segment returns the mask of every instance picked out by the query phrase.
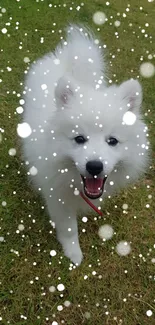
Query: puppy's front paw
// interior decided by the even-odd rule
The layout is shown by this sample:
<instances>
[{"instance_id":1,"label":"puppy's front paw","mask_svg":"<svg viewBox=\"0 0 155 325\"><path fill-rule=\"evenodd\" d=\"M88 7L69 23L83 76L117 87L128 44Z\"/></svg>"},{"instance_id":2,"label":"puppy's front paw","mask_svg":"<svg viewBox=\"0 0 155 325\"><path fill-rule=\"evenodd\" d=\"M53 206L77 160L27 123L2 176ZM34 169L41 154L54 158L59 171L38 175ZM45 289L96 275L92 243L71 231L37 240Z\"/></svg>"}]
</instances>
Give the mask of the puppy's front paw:
<instances>
[{"instance_id":1,"label":"puppy's front paw","mask_svg":"<svg viewBox=\"0 0 155 325\"><path fill-rule=\"evenodd\" d=\"M81 264L83 257L82 250L81 252L80 246L72 244L68 246L67 244L68 247L64 247L64 252L65 256L67 256L75 265L79 266Z\"/></svg>"}]
</instances>

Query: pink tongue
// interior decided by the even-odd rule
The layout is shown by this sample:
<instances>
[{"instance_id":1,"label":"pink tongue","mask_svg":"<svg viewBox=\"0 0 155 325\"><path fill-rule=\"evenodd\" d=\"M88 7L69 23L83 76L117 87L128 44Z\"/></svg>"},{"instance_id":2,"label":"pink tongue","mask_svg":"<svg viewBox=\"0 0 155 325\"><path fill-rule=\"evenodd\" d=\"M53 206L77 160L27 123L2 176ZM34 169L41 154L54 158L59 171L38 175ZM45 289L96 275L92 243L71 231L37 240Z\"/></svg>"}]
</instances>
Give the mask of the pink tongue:
<instances>
[{"instance_id":1,"label":"pink tongue","mask_svg":"<svg viewBox=\"0 0 155 325\"><path fill-rule=\"evenodd\" d=\"M93 194L94 192L95 194L100 192L100 190L102 187L103 183L103 179L93 178L86 178L85 181L85 186L89 192Z\"/></svg>"}]
</instances>

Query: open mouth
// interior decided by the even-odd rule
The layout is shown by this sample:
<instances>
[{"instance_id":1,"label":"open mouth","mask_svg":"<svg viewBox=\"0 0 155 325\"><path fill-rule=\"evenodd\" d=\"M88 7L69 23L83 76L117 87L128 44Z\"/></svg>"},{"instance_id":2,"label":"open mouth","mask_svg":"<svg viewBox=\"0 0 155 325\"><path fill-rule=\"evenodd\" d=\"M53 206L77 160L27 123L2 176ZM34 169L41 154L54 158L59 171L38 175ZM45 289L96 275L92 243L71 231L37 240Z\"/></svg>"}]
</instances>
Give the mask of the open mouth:
<instances>
[{"instance_id":1,"label":"open mouth","mask_svg":"<svg viewBox=\"0 0 155 325\"><path fill-rule=\"evenodd\" d=\"M95 199L99 198L102 194L104 189L104 185L106 181L107 177L106 175L104 178L83 177L81 174L81 176L83 181L84 187L84 191L86 196L91 199Z\"/></svg>"}]
</instances>

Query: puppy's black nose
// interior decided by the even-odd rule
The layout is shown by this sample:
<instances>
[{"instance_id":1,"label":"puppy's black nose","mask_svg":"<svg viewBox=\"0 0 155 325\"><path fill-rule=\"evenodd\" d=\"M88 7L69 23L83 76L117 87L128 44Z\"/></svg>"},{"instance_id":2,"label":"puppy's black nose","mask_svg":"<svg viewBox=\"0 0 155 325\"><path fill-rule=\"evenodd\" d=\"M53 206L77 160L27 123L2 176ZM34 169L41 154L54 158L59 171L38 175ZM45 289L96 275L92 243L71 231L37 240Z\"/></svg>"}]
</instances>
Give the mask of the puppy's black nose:
<instances>
[{"instance_id":1,"label":"puppy's black nose","mask_svg":"<svg viewBox=\"0 0 155 325\"><path fill-rule=\"evenodd\" d=\"M92 161L88 161L86 164L86 169L92 176L99 175L103 170L103 163L101 161L97 161L93 160Z\"/></svg>"}]
</instances>

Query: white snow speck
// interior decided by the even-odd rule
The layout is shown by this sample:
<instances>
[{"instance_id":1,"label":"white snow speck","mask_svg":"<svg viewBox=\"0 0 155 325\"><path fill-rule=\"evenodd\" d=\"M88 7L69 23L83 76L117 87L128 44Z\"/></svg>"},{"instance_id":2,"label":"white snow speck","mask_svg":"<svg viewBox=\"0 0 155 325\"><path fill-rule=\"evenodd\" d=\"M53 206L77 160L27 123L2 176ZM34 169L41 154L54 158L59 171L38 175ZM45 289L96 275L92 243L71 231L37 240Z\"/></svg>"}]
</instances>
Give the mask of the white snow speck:
<instances>
[{"instance_id":1,"label":"white snow speck","mask_svg":"<svg viewBox=\"0 0 155 325\"><path fill-rule=\"evenodd\" d=\"M55 250L51 250L50 253L51 256L56 256L56 254L57 254Z\"/></svg>"},{"instance_id":2,"label":"white snow speck","mask_svg":"<svg viewBox=\"0 0 155 325\"><path fill-rule=\"evenodd\" d=\"M100 25L104 24L105 22L106 16L104 12L98 11L93 15L93 20L95 24Z\"/></svg>"},{"instance_id":3,"label":"white snow speck","mask_svg":"<svg viewBox=\"0 0 155 325\"><path fill-rule=\"evenodd\" d=\"M151 310L147 310L146 314L148 317L152 316L153 312Z\"/></svg>"},{"instance_id":4,"label":"white snow speck","mask_svg":"<svg viewBox=\"0 0 155 325\"><path fill-rule=\"evenodd\" d=\"M42 84L41 86L42 90L43 90L47 89L47 85L46 84Z\"/></svg>"},{"instance_id":5,"label":"white snow speck","mask_svg":"<svg viewBox=\"0 0 155 325\"><path fill-rule=\"evenodd\" d=\"M75 189L74 191L74 195L78 196L79 194L79 190Z\"/></svg>"},{"instance_id":6,"label":"white snow speck","mask_svg":"<svg viewBox=\"0 0 155 325\"><path fill-rule=\"evenodd\" d=\"M84 315L85 318L88 319L92 316L91 315L90 312L85 312Z\"/></svg>"},{"instance_id":7,"label":"white snow speck","mask_svg":"<svg viewBox=\"0 0 155 325\"><path fill-rule=\"evenodd\" d=\"M83 217L82 220L85 224L86 223L88 219L87 217Z\"/></svg>"},{"instance_id":8,"label":"white snow speck","mask_svg":"<svg viewBox=\"0 0 155 325\"><path fill-rule=\"evenodd\" d=\"M59 65L60 64L60 60L58 59L54 59L53 61L55 65Z\"/></svg>"},{"instance_id":9,"label":"white snow speck","mask_svg":"<svg viewBox=\"0 0 155 325\"><path fill-rule=\"evenodd\" d=\"M54 291L55 293L56 288L54 286L50 286L49 289L49 291L53 293Z\"/></svg>"},{"instance_id":10,"label":"white snow speck","mask_svg":"<svg viewBox=\"0 0 155 325\"><path fill-rule=\"evenodd\" d=\"M140 67L140 73L143 77L148 78L152 77L155 73L155 68L153 64L149 62L144 62L146 63L142 63Z\"/></svg>"},{"instance_id":11,"label":"white snow speck","mask_svg":"<svg viewBox=\"0 0 155 325\"><path fill-rule=\"evenodd\" d=\"M30 136L30 135L32 132L30 125L28 123L24 122L25 123L19 123L17 126L17 131L18 135L22 138L26 138L26 137Z\"/></svg>"},{"instance_id":12,"label":"white snow speck","mask_svg":"<svg viewBox=\"0 0 155 325\"><path fill-rule=\"evenodd\" d=\"M55 321L53 321L51 325L60 325Z\"/></svg>"},{"instance_id":13,"label":"white snow speck","mask_svg":"<svg viewBox=\"0 0 155 325\"><path fill-rule=\"evenodd\" d=\"M18 114L22 114L24 110L23 107L20 106L16 108L16 111Z\"/></svg>"},{"instance_id":14,"label":"white snow speck","mask_svg":"<svg viewBox=\"0 0 155 325\"><path fill-rule=\"evenodd\" d=\"M33 166L29 169L29 173L33 176L35 176L38 172L37 168L34 166Z\"/></svg>"},{"instance_id":15,"label":"white snow speck","mask_svg":"<svg viewBox=\"0 0 155 325\"><path fill-rule=\"evenodd\" d=\"M119 27L121 24L121 22L117 20L114 22L115 27Z\"/></svg>"},{"instance_id":16,"label":"white snow speck","mask_svg":"<svg viewBox=\"0 0 155 325\"><path fill-rule=\"evenodd\" d=\"M4 237L2 236L0 236L0 242L3 242L4 241Z\"/></svg>"},{"instance_id":17,"label":"white snow speck","mask_svg":"<svg viewBox=\"0 0 155 325\"><path fill-rule=\"evenodd\" d=\"M16 154L16 149L14 148L10 148L8 152L10 156L15 156Z\"/></svg>"},{"instance_id":18,"label":"white snow speck","mask_svg":"<svg viewBox=\"0 0 155 325\"><path fill-rule=\"evenodd\" d=\"M24 61L25 63L29 63L30 61L29 57L24 57Z\"/></svg>"},{"instance_id":19,"label":"white snow speck","mask_svg":"<svg viewBox=\"0 0 155 325\"><path fill-rule=\"evenodd\" d=\"M7 204L6 201L2 201L2 205L4 208Z\"/></svg>"},{"instance_id":20,"label":"white snow speck","mask_svg":"<svg viewBox=\"0 0 155 325\"><path fill-rule=\"evenodd\" d=\"M7 32L7 29L5 28L4 28L0 31L4 34L8 33Z\"/></svg>"},{"instance_id":21,"label":"white snow speck","mask_svg":"<svg viewBox=\"0 0 155 325\"><path fill-rule=\"evenodd\" d=\"M60 311L64 310L63 309L63 307L64 306L61 305L57 306L57 310Z\"/></svg>"},{"instance_id":22,"label":"white snow speck","mask_svg":"<svg viewBox=\"0 0 155 325\"><path fill-rule=\"evenodd\" d=\"M133 112L129 111L127 111L123 116L123 122L127 125L133 125L134 124L136 120L136 116Z\"/></svg>"},{"instance_id":23,"label":"white snow speck","mask_svg":"<svg viewBox=\"0 0 155 325\"><path fill-rule=\"evenodd\" d=\"M128 208L128 204L123 204L122 206L123 210L127 210Z\"/></svg>"},{"instance_id":24,"label":"white snow speck","mask_svg":"<svg viewBox=\"0 0 155 325\"><path fill-rule=\"evenodd\" d=\"M58 291L63 291L65 288L66 287L62 284L59 284L57 287Z\"/></svg>"},{"instance_id":25,"label":"white snow speck","mask_svg":"<svg viewBox=\"0 0 155 325\"><path fill-rule=\"evenodd\" d=\"M125 256L128 255L131 251L131 247L129 243L125 241L121 241L117 244L116 248L116 252L121 256Z\"/></svg>"},{"instance_id":26,"label":"white snow speck","mask_svg":"<svg viewBox=\"0 0 155 325\"><path fill-rule=\"evenodd\" d=\"M105 239L107 240L112 238L114 231L112 227L109 225L108 224L101 226L99 229L98 234L101 239Z\"/></svg>"},{"instance_id":27,"label":"white snow speck","mask_svg":"<svg viewBox=\"0 0 155 325\"><path fill-rule=\"evenodd\" d=\"M5 13L6 11L5 7L4 9L3 7L1 10L2 13Z\"/></svg>"},{"instance_id":28,"label":"white snow speck","mask_svg":"<svg viewBox=\"0 0 155 325\"><path fill-rule=\"evenodd\" d=\"M99 40L97 39L95 39L94 42L95 44L99 44Z\"/></svg>"},{"instance_id":29,"label":"white snow speck","mask_svg":"<svg viewBox=\"0 0 155 325\"><path fill-rule=\"evenodd\" d=\"M28 318L26 316L22 315L20 316L22 320L23 319L26 320Z\"/></svg>"},{"instance_id":30,"label":"white snow speck","mask_svg":"<svg viewBox=\"0 0 155 325\"><path fill-rule=\"evenodd\" d=\"M20 99L19 101L20 105L22 105L26 102L25 101L24 99Z\"/></svg>"},{"instance_id":31,"label":"white snow speck","mask_svg":"<svg viewBox=\"0 0 155 325\"><path fill-rule=\"evenodd\" d=\"M71 304L71 302L66 300L64 303L65 308L66 307L69 307Z\"/></svg>"},{"instance_id":32,"label":"white snow speck","mask_svg":"<svg viewBox=\"0 0 155 325\"><path fill-rule=\"evenodd\" d=\"M23 231L25 228L23 224L19 224L18 226L18 230L21 231Z\"/></svg>"}]
</instances>

